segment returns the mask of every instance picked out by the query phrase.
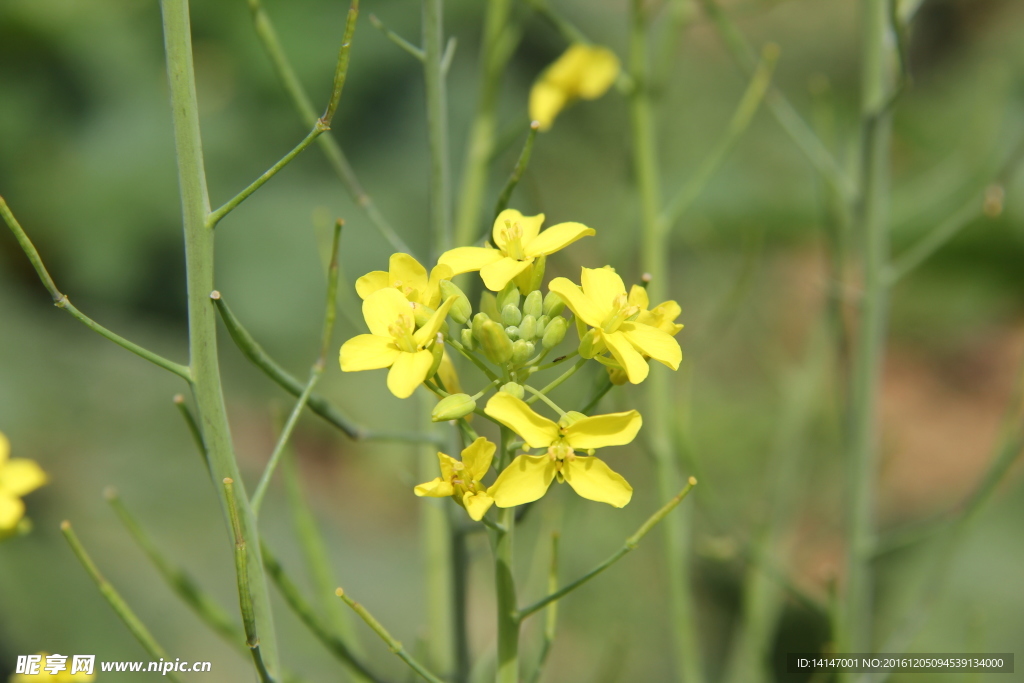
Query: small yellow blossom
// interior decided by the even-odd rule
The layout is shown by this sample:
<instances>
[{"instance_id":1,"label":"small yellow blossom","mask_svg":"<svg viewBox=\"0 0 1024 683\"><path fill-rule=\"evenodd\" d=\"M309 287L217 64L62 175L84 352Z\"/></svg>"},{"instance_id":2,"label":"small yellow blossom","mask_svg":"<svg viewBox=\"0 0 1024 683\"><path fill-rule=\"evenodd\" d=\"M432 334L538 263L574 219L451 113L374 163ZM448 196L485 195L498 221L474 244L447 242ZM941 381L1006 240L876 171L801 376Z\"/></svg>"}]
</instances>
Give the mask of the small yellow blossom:
<instances>
[{"instance_id":1,"label":"small yellow blossom","mask_svg":"<svg viewBox=\"0 0 1024 683\"><path fill-rule=\"evenodd\" d=\"M48 482L46 475L36 462L31 460L18 458L10 459L10 442L4 434L0 432L0 538L8 535L14 531L24 515L25 508L21 498Z\"/></svg>"},{"instance_id":2,"label":"small yellow blossom","mask_svg":"<svg viewBox=\"0 0 1024 683\"><path fill-rule=\"evenodd\" d=\"M357 279L355 286L358 294L363 301L372 294L381 289L389 287L397 289L411 302L435 308L439 305L441 299L440 282L454 276L447 266L439 265L434 267L428 276L426 269L413 257L404 253L395 253L389 258L389 271L374 271Z\"/></svg>"},{"instance_id":3,"label":"small yellow blossom","mask_svg":"<svg viewBox=\"0 0 1024 683\"><path fill-rule=\"evenodd\" d=\"M429 482L415 486L415 495L441 498L451 496L466 509L471 518L477 521L481 519L494 502L481 481L490 468L496 446L484 437L480 437L461 452L461 461L438 451L441 476Z\"/></svg>"},{"instance_id":4,"label":"small yellow blossom","mask_svg":"<svg viewBox=\"0 0 1024 683\"><path fill-rule=\"evenodd\" d=\"M554 478L567 482L582 497L622 508L631 500L632 488L623 477L612 470L597 457L576 455L575 449L587 451L602 447L628 444L634 439L642 424L642 419L637 410L589 417L572 411L556 423L534 412L525 402L501 391L492 397L485 408L486 414L517 433L532 448L546 448L547 452L541 455L524 454L516 457L501 473L488 491L498 507L512 507L537 500L545 494Z\"/></svg>"},{"instance_id":5,"label":"small yellow blossom","mask_svg":"<svg viewBox=\"0 0 1024 683\"><path fill-rule=\"evenodd\" d=\"M36 683L40 681L50 681L54 683L86 683L95 679L95 674L77 670L73 675L70 671L73 665L73 658L60 655L51 655L45 652L38 652L38 656L42 658L38 663L38 673L27 673L15 674L9 679L9 683ZM52 662L64 668L53 673L45 668Z\"/></svg>"},{"instance_id":6,"label":"small yellow blossom","mask_svg":"<svg viewBox=\"0 0 1024 683\"><path fill-rule=\"evenodd\" d=\"M671 300L663 302L653 308L649 308L649 300L647 290L643 287L634 284L629 293L628 305L639 307L640 311L635 321L660 329L673 337L683 329L683 325L674 322L682 312L678 302ZM628 377L624 369L614 360L605 361L599 358L606 365L612 384L623 385L628 381Z\"/></svg>"},{"instance_id":7,"label":"small yellow blossom","mask_svg":"<svg viewBox=\"0 0 1024 683\"><path fill-rule=\"evenodd\" d=\"M649 369L645 356L661 362L674 370L678 369L682 356L681 348L676 340L663 329L639 321L640 306L630 302L621 278L610 268L587 269L582 267L581 288L565 278L556 278L549 285L549 289L560 297L579 319L594 329L593 352L595 356L607 349L625 372L630 382L635 384L643 381L647 377Z\"/></svg>"},{"instance_id":8,"label":"small yellow blossom","mask_svg":"<svg viewBox=\"0 0 1024 683\"><path fill-rule=\"evenodd\" d=\"M511 281L530 267L537 258L556 252L583 237L596 234L594 230L582 224L573 222L560 223L540 232L545 217L543 213L535 216L523 216L518 210L506 209L499 214L493 223L492 238L497 248L483 247L460 247L445 252L439 259L439 264L450 267L455 275L478 270L487 288L495 292L500 291Z\"/></svg>"},{"instance_id":9,"label":"small yellow blossom","mask_svg":"<svg viewBox=\"0 0 1024 683\"><path fill-rule=\"evenodd\" d=\"M371 333L359 335L349 340L341 347L339 358L341 369L345 372L390 368L387 380L388 389L398 398L407 398L427 379L434 364L434 355L430 349L437 342L436 336L455 298L451 297L442 304L420 328L416 329L413 304L395 288L387 287L370 294L363 302L363 314Z\"/></svg>"},{"instance_id":10,"label":"small yellow blossom","mask_svg":"<svg viewBox=\"0 0 1024 683\"><path fill-rule=\"evenodd\" d=\"M539 131L549 130L560 111L577 99L593 100L603 96L619 76L620 63L615 53L605 47L580 44L574 44L546 69L531 89L529 104L529 114L531 119L539 123Z\"/></svg>"}]
</instances>

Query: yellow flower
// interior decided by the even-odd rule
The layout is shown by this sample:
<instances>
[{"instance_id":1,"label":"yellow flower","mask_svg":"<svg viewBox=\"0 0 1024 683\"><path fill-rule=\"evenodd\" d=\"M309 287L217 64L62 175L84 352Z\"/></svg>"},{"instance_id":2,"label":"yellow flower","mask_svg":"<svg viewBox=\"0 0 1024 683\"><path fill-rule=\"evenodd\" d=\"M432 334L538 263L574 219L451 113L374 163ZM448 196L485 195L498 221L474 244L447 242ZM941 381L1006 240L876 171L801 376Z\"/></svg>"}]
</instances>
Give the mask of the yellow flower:
<instances>
[{"instance_id":1,"label":"yellow flower","mask_svg":"<svg viewBox=\"0 0 1024 683\"><path fill-rule=\"evenodd\" d=\"M581 497L619 507L625 506L631 500L632 488L623 477L613 471L597 457L576 455L575 449L586 450L631 443L643 423L636 409L626 412L587 417L571 411L557 423L535 413L524 401L500 391L492 397L485 408L486 414L517 433L532 448L547 448L544 455L520 455L513 460L488 490L498 507L510 507L534 501L543 496L556 476L560 482L566 481Z\"/></svg>"},{"instance_id":2,"label":"yellow flower","mask_svg":"<svg viewBox=\"0 0 1024 683\"><path fill-rule=\"evenodd\" d=\"M481 482L490 467L497 446L483 437L479 437L469 446L461 452L461 461L438 451L441 476L429 482L415 486L415 495L441 498L451 496L466 509L472 519L479 521L491 506L494 501Z\"/></svg>"},{"instance_id":3,"label":"yellow flower","mask_svg":"<svg viewBox=\"0 0 1024 683\"><path fill-rule=\"evenodd\" d=\"M643 381L647 377L649 370L645 355L676 370L682 358L681 348L676 340L664 330L639 321L640 306L630 303L622 279L610 268L589 269L582 267L581 288L565 278L556 278L549 285L549 289L557 294L580 320L594 329L594 355L608 349L617 363L624 369L630 382L635 384Z\"/></svg>"},{"instance_id":4,"label":"yellow flower","mask_svg":"<svg viewBox=\"0 0 1024 683\"><path fill-rule=\"evenodd\" d=\"M441 298L439 286L442 280L450 279L454 275L447 266L438 265L432 269L428 278L426 269L413 257L404 253L395 253L389 259L389 271L374 271L357 279L355 284L356 290L361 299L365 300L372 294L384 288L391 287L397 289L411 302L425 305L433 309L439 305Z\"/></svg>"},{"instance_id":5,"label":"yellow flower","mask_svg":"<svg viewBox=\"0 0 1024 683\"><path fill-rule=\"evenodd\" d=\"M501 291L509 282L529 268L537 258L551 254L571 244L582 237L595 234L594 230L579 223L571 222L557 224L541 232L544 214L528 217L513 209L506 209L497 216L493 225L492 236L497 249L486 247L460 247L445 252L439 259L439 264L449 266L455 275L478 270L487 288L493 291Z\"/></svg>"},{"instance_id":6,"label":"yellow flower","mask_svg":"<svg viewBox=\"0 0 1024 683\"><path fill-rule=\"evenodd\" d=\"M28 459L10 459L10 442L4 434L0 432L0 538L13 532L24 515L25 507L20 498L48 482L46 475L36 462Z\"/></svg>"},{"instance_id":7,"label":"yellow flower","mask_svg":"<svg viewBox=\"0 0 1024 683\"><path fill-rule=\"evenodd\" d=\"M434 362L434 355L429 347L436 343L436 336L455 298L451 297L442 304L422 327L416 330L413 306L398 290L390 287L376 291L363 301L363 314L371 333L359 335L349 340L341 347L339 358L341 369L347 372L391 367L387 380L388 389L398 398L406 398L427 379Z\"/></svg>"},{"instance_id":8,"label":"yellow flower","mask_svg":"<svg viewBox=\"0 0 1024 683\"><path fill-rule=\"evenodd\" d=\"M531 90L529 102L530 118L538 122L541 132L550 129L561 110L577 99L594 100L604 95L618 77L621 66L617 57L609 48L575 43L544 71Z\"/></svg>"},{"instance_id":9,"label":"yellow flower","mask_svg":"<svg viewBox=\"0 0 1024 683\"><path fill-rule=\"evenodd\" d=\"M628 304L639 308L640 312L636 318L636 322L649 325L662 330L671 336L675 336L684 326L675 322L676 318L682 313L678 302L671 300L663 302L653 308L649 309L649 300L647 290L643 287L634 284L629 293ZM624 369L616 362L609 359L605 364L611 380L613 384L620 385L624 384L628 381L628 377Z\"/></svg>"}]
</instances>

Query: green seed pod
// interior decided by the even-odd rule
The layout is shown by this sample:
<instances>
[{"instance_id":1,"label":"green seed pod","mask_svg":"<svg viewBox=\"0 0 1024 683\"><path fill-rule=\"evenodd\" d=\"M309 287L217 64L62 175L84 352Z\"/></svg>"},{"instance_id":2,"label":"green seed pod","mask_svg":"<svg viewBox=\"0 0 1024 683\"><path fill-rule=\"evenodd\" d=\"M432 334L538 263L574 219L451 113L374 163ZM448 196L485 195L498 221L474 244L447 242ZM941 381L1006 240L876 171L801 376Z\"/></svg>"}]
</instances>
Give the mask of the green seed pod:
<instances>
[{"instance_id":1,"label":"green seed pod","mask_svg":"<svg viewBox=\"0 0 1024 683\"><path fill-rule=\"evenodd\" d=\"M486 356L491 362L501 365L507 363L512 357L512 343L502 326L492 320L488 320L481 325L481 346Z\"/></svg>"},{"instance_id":2,"label":"green seed pod","mask_svg":"<svg viewBox=\"0 0 1024 683\"><path fill-rule=\"evenodd\" d=\"M505 332L509 339L512 341L519 339L519 328L516 326L509 326L505 328Z\"/></svg>"},{"instance_id":3,"label":"green seed pod","mask_svg":"<svg viewBox=\"0 0 1024 683\"><path fill-rule=\"evenodd\" d=\"M507 393L521 400L523 399L525 393L522 386L514 382L510 382L503 385L499 388L499 391Z\"/></svg>"},{"instance_id":4,"label":"green seed pod","mask_svg":"<svg viewBox=\"0 0 1024 683\"><path fill-rule=\"evenodd\" d=\"M542 339L542 344L545 349L550 349L555 347L564 339L567 329L567 322L565 318L559 316L554 318L546 325Z\"/></svg>"},{"instance_id":5,"label":"green seed pod","mask_svg":"<svg viewBox=\"0 0 1024 683\"><path fill-rule=\"evenodd\" d=\"M510 281L497 295L496 302L498 309L503 311L506 306L510 304L518 309L520 301L520 292L514 282Z\"/></svg>"},{"instance_id":6,"label":"green seed pod","mask_svg":"<svg viewBox=\"0 0 1024 683\"><path fill-rule=\"evenodd\" d=\"M535 317L531 315L524 315L519 324L519 338L528 341L530 341L537 336L537 325Z\"/></svg>"},{"instance_id":7,"label":"green seed pod","mask_svg":"<svg viewBox=\"0 0 1024 683\"><path fill-rule=\"evenodd\" d=\"M472 307L467 297L461 289L451 282L447 280L443 280L440 284L441 300L443 301L455 295L456 299L450 309L449 314L453 320L460 324L465 324L472 315Z\"/></svg>"},{"instance_id":8,"label":"green seed pod","mask_svg":"<svg viewBox=\"0 0 1024 683\"><path fill-rule=\"evenodd\" d=\"M472 329L467 327L462 329L460 333L463 346L470 351L474 350L476 345Z\"/></svg>"},{"instance_id":9,"label":"green seed pod","mask_svg":"<svg viewBox=\"0 0 1024 683\"><path fill-rule=\"evenodd\" d=\"M440 422L458 419L470 414L476 409L476 401L470 396L464 393L459 393L450 395L439 401L432 411L431 416L432 421L436 422Z\"/></svg>"},{"instance_id":10,"label":"green seed pod","mask_svg":"<svg viewBox=\"0 0 1024 683\"><path fill-rule=\"evenodd\" d=\"M582 336L578 349L581 357L589 359L594 357L597 353L598 335L599 334L597 330L592 329Z\"/></svg>"},{"instance_id":11,"label":"green seed pod","mask_svg":"<svg viewBox=\"0 0 1024 683\"><path fill-rule=\"evenodd\" d=\"M501 321L506 327L519 325L519 324L522 319L522 312L515 306L508 304L503 307L502 312Z\"/></svg>"},{"instance_id":12,"label":"green seed pod","mask_svg":"<svg viewBox=\"0 0 1024 683\"><path fill-rule=\"evenodd\" d=\"M565 306L564 301L554 292L549 291L544 299L543 310L544 314L553 317L561 313Z\"/></svg>"},{"instance_id":13,"label":"green seed pod","mask_svg":"<svg viewBox=\"0 0 1024 683\"><path fill-rule=\"evenodd\" d=\"M472 324L472 332L473 336L478 342L482 340L482 325L492 319L485 313L481 312L474 316Z\"/></svg>"},{"instance_id":14,"label":"green seed pod","mask_svg":"<svg viewBox=\"0 0 1024 683\"><path fill-rule=\"evenodd\" d=\"M524 315L529 315L538 318L543 314L543 296L540 291L535 290L526 296L522 309Z\"/></svg>"},{"instance_id":15,"label":"green seed pod","mask_svg":"<svg viewBox=\"0 0 1024 683\"><path fill-rule=\"evenodd\" d=\"M532 352L530 348L533 345L528 342L521 339L514 342L512 346L513 350L512 361L513 364L518 366L524 364L532 356Z\"/></svg>"}]
</instances>

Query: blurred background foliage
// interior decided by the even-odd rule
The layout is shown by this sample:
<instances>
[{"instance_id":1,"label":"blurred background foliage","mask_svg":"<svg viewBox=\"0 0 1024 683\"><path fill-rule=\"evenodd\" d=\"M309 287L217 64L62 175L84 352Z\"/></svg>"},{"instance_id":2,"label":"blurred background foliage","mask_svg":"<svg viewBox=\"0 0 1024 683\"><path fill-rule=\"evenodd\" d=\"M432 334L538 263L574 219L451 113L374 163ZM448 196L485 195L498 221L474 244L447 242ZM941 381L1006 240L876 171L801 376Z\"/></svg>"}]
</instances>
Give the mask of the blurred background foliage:
<instances>
[{"instance_id":1,"label":"blurred background foliage","mask_svg":"<svg viewBox=\"0 0 1024 683\"><path fill-rule=\"evenodd\" d=\"M673 235L671 291L683 307L685 367L676 381L680 456L702 482L694 499L695 583L702 643L712 680L724 673L743 603L746 546L781 493L793 515L777 551L799 589L825 602L842 563L842 471L832 373L803 370L830 284L823 249L827 210L816 172L764 110ZM216 680L248 680L250 664L208 633L172 596L101 499L103 487L114 485L159 543L234 610L232 551L213 490L170 398L182 385L56 311L8 231L0 231L0 427L13 442L14 456L38 459L53 481L27 500L35 532L0 545L0 680L19 653L94 653L104 660L144 658L60 539L58 521L70 518L102 568L174 657L213 661ZM186 358L185 294L178 192L157 4L120 0L6 0L0 4L0 190L34 240L59 285L83 311L120 333L176 360ZM989 459L1024 345L1024 204L1020 177L1008 184L1003 214L977 220L895 290L883 398L882 528L895 528L954 508L973 487ZM894 130L894 247L897 254L979 189L1024 132L1024 5L1013 0L926 0L910 34L911 87L899 102ZM225 220L218 230L218 287L259 342L300 376L316 354L324 285L323 252L333 218L346 218L342 260L347 280L385 265L390 249L340 186L318 149L311 149ZM295 438L300 467L344 585L410 646L425 636L413 447L354 443L307 415ZM368 24L371 11L404 36L419 36L419 13L406 1L366 0L352 52L352 68L334 130L370 194L414 250L427 252L427 149L420 67ZM549 263L549 274L576 274L579 264L609 263L636 282L639 210L633 187L624 100L614 93L563 112L552 132L541 135L512 206L586 224L598 231ZM208 178L213 205L228 199L305 135L254 34L245 2L193 3L194 41ZM653 534L632 556L566 600L547 681L668 681L671 667L659 543ZM950 577L911 651L1024 651L1023 504L1017 467L956 553ZM857 116L859 61L858 5L852 0L738 0L727 4L755 45L774 40L782 49L775 80L845 161ZM712 28L699 14L665 58L659 138L664 175L670 190L690 176L719 137L746 84ZM563 577L574 576L611 552L658 505L649 458L637 445L610 456L638 491L624 512L589 503L558 488L527 521L519 542L526 595L541 594L547 550L528 551L557 522L564 524ZM266 3L301 78L318 102L326 102L346 6L334 0ZM291 402L221 337L229 409L244 473L255 479L273 445L273 419ZM459 42L449 80L456 180L475 99L481 2L447 2L446 25ZM518 7L524 33L501 89L500 126L524 125L528 85L565 47L549 24ZM416 401L397 402L373 372L344 376L333 367L319 388L363 424L380 427L418 420ZM881 557L879 626L887 633L930 555L928 541ZM625 5L607 0L557 0L555 6L592 38L625 54ZM789 597L773 637L777 652L817 648L831 639L824 615ZM281 604L277 607L287 664L317 681L337 669ZM493 643L489 563L479 562L471 575L473 646L480 652ZM299 560L279 488L273 488L262 518L268 535L291 565ZM513 165L522 137L495 158L488 206ZM398 679L406 673L367 632L364 643L381 669ZM775 490L779 453L797 451L797 466ZM628 388L606 399L606 408L639 404L640 394ZM359 317L354 295L345 289L342 312ZM540 633L535 623L527 629L528 658ZM357 330L342 316L338 341ZM486 542L478 537L473 557L487 559Z\"/></svg>"}]
</instances>

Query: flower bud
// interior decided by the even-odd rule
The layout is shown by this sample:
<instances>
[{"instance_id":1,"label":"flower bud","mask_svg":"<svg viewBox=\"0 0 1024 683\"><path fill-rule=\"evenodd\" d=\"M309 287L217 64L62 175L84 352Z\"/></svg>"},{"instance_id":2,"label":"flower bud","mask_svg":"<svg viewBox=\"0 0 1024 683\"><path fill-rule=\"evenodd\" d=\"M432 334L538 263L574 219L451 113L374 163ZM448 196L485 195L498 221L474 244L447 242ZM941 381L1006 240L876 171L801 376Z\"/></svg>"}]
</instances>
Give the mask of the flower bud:
<instances>
[{"instance_id":1,"label":"flower bud","mask_svg":"<svg viewBox=\"0 0 1024 683\"><path fill-rule=\"evenodd\" d=\"M484 313L493 320L496 320L500 318L500 309L497 304L495 295L489 291L485 290L481 292L480 301L480 312Z\"/></svg>"},{"instance_id":2,"label":"flower bud","mask_svg":"<svg viewBox=\"0 0 1024 683\"><path fill-rule=\"evenodd\" d=\"M519 337L519 328L516 326L509 326L505 328L505 332L508 337L511 341L516 341Z\"/></svg>"},{"instance_id":3,"label":"flower bud","mask_svg":"<svg viewBox=\"0 0 1024 683\"><path fill-rule=\"evenodd\" d=\"M505 307L510 304L518 309L520 301L520 293L518 288L514 282L510 281L497 295L496 302L498 309L503 311Z\"/></svg>"},{"instance_id":4,"label":"flower bud","mask_svg":"<svg viewBox=\"0 0 1024 683\"><path fill-rule=\"evenodd\" d=\"M427 375L427 379L434 377L440 367L444 353L444 345L443 341L439 339L430 349L433 355L433 360L432 365Z\"/></svg>"},{"instance_id":5,"label":"flower bud","mask_svg":"<svg viewBox=\"0 0 1024 683\"><path fill-rule=\"evenodd\" d=\"M460 333L463 346L470 351L474 350L475 346L475 340L473 336L473 330L467 327L462 329Z\"/></svg>"},{"instance_id":6,"label":"flower bud","mask_svg":"<svg viewBox=\"0 0 1024 683\"><path fill-rule=\"evenodd\" d=\"M465 324L472 315L472 307L467 297L461 289L447 279L440 282L441 301L444 301L453 296L457 297L450 309L449 314L453 320L460 324Z\"/></svg>"},{"instance_id":7,"label":"flower bud","mask_svg":"<svg viewBox=\"0 0 1024 683\"><path fill-rule=\"evenodd\" d=\"M522 319L522 314L518 307L511 304L508 304L503 307L501 321L506 327L519 325L519 324Z\"/></svg>"},{"instance_id":8,"label":"flower bud","mask_svg":"<svg viewBox=\"0 0 1024 683\"><path fill-rule=\"evenodd\" d=\"M519 324L519 338L528 341L530 341L536 337L537 333L537 324L534 316L525 314Z\"/></svg>"},{"instance_id":9,"label":"flower bud","mask_svg":"<svg viewBox=\"0 0 1024 683\"><path fill-rule=\"evenodd\" d=\"M536 332L535 336L539 337L543 335L550 320L550 317L547 315L542 315L537 318L537 325Z\"/></svg>"},{"instance_id":10,"label":"flower bud","mask_svg":"<svg viewBox=\"0 0 1024 683\"><path fill-rule=\"evenodd\" d=\"M542 255L534 260L534 262L529 270L530 278L529 285L527 291L531 293L538 290L543 282L546 266L546 255Z\"/></svg>"},{"instance_id":11,"label":"flower bud","mask_svg":"<svg viewBox=\"0 0 1024 683\"><path fill-rule=\"evenodd\" d=\"M450 395L439 401L432 411L431 416L432 421L436 422L440 422L458 419L470 414L476 409L476 401L470 396L464 393L459 393Z\"/></svg>"},{"instance_id":12,"label":"flower bud","mask_svg":"<svg viewBox=\"0 0 1024 683\"><path fill-rule=\"evenodd\" d=\"M417 328L421 327L426 324L435 312L435 309L425 305L417 303L411 303L413 309L415 321ZM449 328L447 321L443 321L440 330L443 334L447 335Z\"/></svg>"},{"instance_id":13,"label":"flower bud","mask_svg":"<svg viewBox=\"0 0 1024 683\"><path fill-rule=\"evenodd\" d=\"M472 332L473 336L478 342L482 340L482 325L491 319L487 313L480 312L474 316L472 326Z\"/></svg>"},{"instance_id":14,"label":"flower bud","mask_svg":"<svg viewBox=\"0 0 1024 683\"><path fill-rule=\"evenodd\" d=\"M521 400L523 399L525 393L523 388L521 385L514 382L510 382L503 385L499 388L499 391L507 393Z\"/></svg>"},{"instance_id":15,"label":"flower bud","mask_svg":"<svg viewBox=\"0 0 1024 683\"><path fill-rule=\"evenodd\" d=\"M543 296L540 291L535 290L526 296L522 309L523 314L532 316L539 319L543 312Z\"/></svg>"},{"instance_id":16,"label":"flower bud","mask_svg":"<svg viewBox=\"0 0 1024 683\"><path fill-rule=\"evenodd\" d=\"M543 306L543 313L551 317L558 315L565 307L564 301L554 292L549 291L547 295L545 296Z\"/></svg>"},{"instance_id":17,"label":"flower bud","mask_svg":"<svg viewBox=\"0 0 1024 683\"><path fill-rule=\"evenodd\" d=\"M564 339L567 329L567 322L565 318L559 316L554 318L546 325L542 339L542 344L545 349L550 349L555 347Z\"/></svg>"},{"instance_id":18,"label":"flower bud","mask_svg":"<svg viewBox=\"0 0 1024 683\"><path fill-rule=\"evenodd\" d=\"M488 320L481 325L481 346L487 358L492 362L499 365L507 363L512 357L512 343L502 326L492 320Z\"/></svg>"},{"instance_id":19,"label":"flower bud","mask_svg":"<svg viewBox=\"0 0 1024 683\"><path fill-rule=\"evenodd\" d=\"M598 352L597 347L599 339L597 330L592 329L582 336L578 349L581 357L589 359L594 357Z\"/></svg>"},{"instance_id":20,"label":"flower bud","mask_svg":"<svg viewBox=\"0 0 1024 683\"><path fill-rule=\"evenodd\" d=\"M513 343L512 348L513 348L512 363L517 366L525 363L532 355L532 344L526 341L519 339Z\"/></svg>"}]
</instances>

